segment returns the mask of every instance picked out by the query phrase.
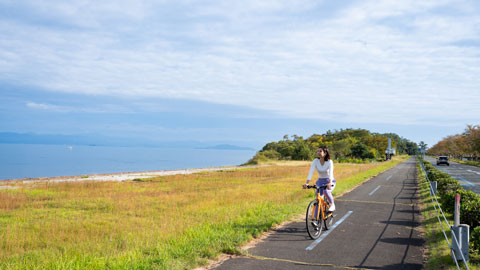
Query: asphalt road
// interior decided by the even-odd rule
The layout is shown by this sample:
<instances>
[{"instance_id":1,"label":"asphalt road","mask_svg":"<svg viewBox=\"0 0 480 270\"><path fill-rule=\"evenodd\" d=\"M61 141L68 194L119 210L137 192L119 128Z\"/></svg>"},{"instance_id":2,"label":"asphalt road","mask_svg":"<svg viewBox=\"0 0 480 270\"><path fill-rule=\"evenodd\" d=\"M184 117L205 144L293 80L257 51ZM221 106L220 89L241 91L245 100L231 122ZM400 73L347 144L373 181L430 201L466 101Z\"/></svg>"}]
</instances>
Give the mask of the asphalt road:
<instances>
[{"instance_id":1,"label":"asphalt road","mask_svg":"<svg viewBox=\"0 0 480 270\"><path fill-rule=\"evenodd\" d=\"M426 156L424 159L432 163L433 166L438 169L449 174L454 178L458 180L461 185L465 188L473 191L478 194L480 194L480 168L478 167L467 165L449 161L450 165L449 166L445 165L436 165L436 158Z\"/></svg>"},{"instance_id":2,"label":"asphalt road","mask_svg":"<svg viewBox=\"0 0 480 270\"><path fill-rule=\"evenodd\" d=\"M416 159L412 158L375 177L343 196L336 198L337 209L334 222L336 227L324 232L320 238L315 241L309 238L305 228L305 222L294 222L280 229L249 250L247 256L239 256L225 261L214 269L394 269L422 269L424 260L423 253L424 241L420 219L421 214L417 205L418 188L416 178Z\"/></svg>"}]
</instances>

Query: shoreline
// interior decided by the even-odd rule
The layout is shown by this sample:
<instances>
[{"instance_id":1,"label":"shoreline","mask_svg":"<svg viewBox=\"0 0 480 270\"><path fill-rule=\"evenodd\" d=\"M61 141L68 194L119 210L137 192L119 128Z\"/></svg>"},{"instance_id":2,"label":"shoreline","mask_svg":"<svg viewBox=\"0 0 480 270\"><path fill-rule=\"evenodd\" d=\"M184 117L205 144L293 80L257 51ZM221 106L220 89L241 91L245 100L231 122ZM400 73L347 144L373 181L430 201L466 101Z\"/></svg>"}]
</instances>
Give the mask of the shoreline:
<instances>
[{"instance_id":1,"label":"shoreline","mask_svg":"<svg viewBox=\"0 0 480 270\"><path fill-rule=\"evenodd\" d=\"M97 174L92 174L69 176L43 177L34 178L12 179L0 180L0 189L9 189L20 188L15 184L27 184L43 182L53 183L64 182L94 181L120 181L118 182L128 181L136 179L142 179L160 176L165 176L183 174L190 174L202 172L245 169L262 167L270 165L251 165L247 166L235 165L230 166L213 167L201 168L194 168L174 170L160 170L150 171L128 172Z\"/></svg>"}]
</instances>

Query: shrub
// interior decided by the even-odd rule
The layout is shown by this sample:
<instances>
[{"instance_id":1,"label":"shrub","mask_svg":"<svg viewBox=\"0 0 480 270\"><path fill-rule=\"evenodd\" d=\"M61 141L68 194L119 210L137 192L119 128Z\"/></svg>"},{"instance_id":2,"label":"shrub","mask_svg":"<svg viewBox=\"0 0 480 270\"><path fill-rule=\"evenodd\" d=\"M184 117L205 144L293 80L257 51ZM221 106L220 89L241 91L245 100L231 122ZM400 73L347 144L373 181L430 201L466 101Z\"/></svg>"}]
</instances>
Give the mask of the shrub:
<instances>
[{"instance_id":1,"label":"shrub","mask_svg":"<svg viewBox=\"0 0 480 270\"><path fill-rule=\"evenodd\" d=\"M280 160L282 155L275 150L261 150L263 151L258 151L255 156L245 163L242 165L256 165L260 163L261 162L265 162L271 160Z\"/></svg>"},{"instance_id":2,"label":"shrub","mask_svg":"<svg viewBox=\"0 0 480 270\"><path fill-rule=\"evenodd\" d=\"M454 202L456 193L461 195L460 203L460 222L464 224L468 224L472 230L470 233L472 244L477 251L477 253L480 253L480 196L470 190L466 190L454 179L447 174L436 169L428 162L424 161L425 167L430 181L437 181L437 189L444 212L452 214L454 213Z\"/></svg>"},{"instance_id":3,"label":"shrub","mask_svg":"<svg viewBox=\"0 0 480 270\"><path fill-rule=\"evenodd\" d=\"M469 190L465 191L461 198L461 209L460 207L461 215L461 219L462 223L468 224L473 228L480 226L480 195L479 195Z\"/></svg>"},{"instance_id":4,"label":"shrub","mask_svg":"<svg viewBox=\"0 0 480 270\"><path fill-rule=\"evenodd\" d=\"M268 159L279 160L281 157L280 153L276 152L278 151L272 150L265 150L267 151L263 151L259 152L262 153L264 157Z\"/></svg>"},{"instance_id":5,"label":"shrub","mask_svg":"<svg viewBox=\"0 0 480 270\"><path fill-rule=\"evenodd\" d=\"M460 161L460 163L466 164L468 165L480 167L480 161Z\"/></svg>"},{"instance_id":6,"label":"shrub","mask_svg":"<svg viewBox=\"0 0 480 270\"><path fill-rule=\"evenodd\" d=\"M442 206L443 211L446 213L454 214L454 202L455 194L458 193L454 191L450 191L442 195L439 200Z\"/></svg>"},{"instance_id":7,"label":"shrub","mask_svg":"<svg viewBox=\"0 0 480 270\"><path fill-rule=\"evenodd\" d=\"M472 228L476 227L480 225L480 195L468 190L462 188L457 190L451 190L445 193L440 199L442 206L442 208L445 212L453 214L454 212L454 199L456 194L460 194L460 219L461 223L468 224Z\"/></svg>"},{"instance_id":8,"label":"shrub","mask_svg":"<svg viewBox=\"0 0 480 270\"><path fill-rule=\"evenodd\" d=\"M472 242L474 249L478 252L476 253L480 253L480 226L477 226L472 230L470 234L471 238L471 244Z\"/></svg>"},{"instance_id":9,"label":"shrub","mask_svg":"<svg viewBox=\"0 0 480 270\"><path fill-rule=\"evenodd\" d=\"M438 178L434 181L437 181L437 190L440 195L441 196L450 191L456 191L460 189L463 189L456 179L452 179L454 178L447 176L449 177L444 177Z\"/></svg>"},{"instance_id":10,"label":"shrub","mask_svg":"<svg viewBox=\"0 0 480 270\"><path fill-rule=\"evenodd\" d=\"M450 175L444 172L438 170L432 167L428 169L428 176L431 181L435 181L439 178L446 178L450 177Z\"/></svg>"}]
</instances>

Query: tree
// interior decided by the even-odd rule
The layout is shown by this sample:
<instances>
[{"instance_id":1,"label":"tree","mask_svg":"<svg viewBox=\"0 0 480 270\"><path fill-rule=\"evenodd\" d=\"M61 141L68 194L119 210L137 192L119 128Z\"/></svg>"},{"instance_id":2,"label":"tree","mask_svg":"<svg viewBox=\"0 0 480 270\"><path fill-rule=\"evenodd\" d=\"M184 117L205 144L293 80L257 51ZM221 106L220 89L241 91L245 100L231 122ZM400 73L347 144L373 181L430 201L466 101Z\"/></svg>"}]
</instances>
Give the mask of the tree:
<instances>
[{"instance_id":1,"label":"tree","mask_svg":"<svg viewBox=\"0 0 480 270\"><path fill-rule=\"evenodd\" d=\"M406 154L410 155L414 155L417 154L418 150L418 145L416 143L407 141L406 144Z\"/></svg>"},{"instance_id":2,"label":"tree","mask_svg":"<svg viewBox=\"0 0 480 270\"><path fill-rule=\"evenodd\" d=\"M388 138L384 136L377 134L368 138L366 145L370 148L372 148L376 150L376 157L382 156L383 158L383 154L388 146Z\"/></svg>"},{"instance_id":3,"label":"tree","mask_svg":"<svg viewBox=\"0 0 480 270\"><path fill-rule=\"evenodd\" d=\"M449 136L441 140L428 150L428 153L432 155L447 155L454 156L460 158L465 157L469 157L473 159L477 159L480 155L480 126L476 125L467 125L467 127L463 133Z\"/></svg>"},{"instance_id":4,"label":"tree","mask_svg":"<svg viewBox=\"0 0 480 270\"><path fill-rule=\"evenodd\" d=\"M303 141L298 141L295 145L294 153L292 157L293 160L310 160L314 158L315 153L312 148L309 145L307 142L302 140Z\"/></svg>"},{"instance_id":5,"label":"tree","mask_svg":"<svg viewBox=\"0 0 480 270\"><path fill-rule=\"evenodd\" d=\"M363 159L368 158L372 158L371 155L371 154L368 150L367 146L364 144L360 142L359 142L351 148L351 156L356 157L354 158L359 158Z\"/></svg>"},{"instance_id":6,"label":"tree","mask_svg":"<svg viewBox=\"0 0 480 270\"><path fill-rule=\"evenodd\" d=\"M412 153L416 151L416 144L409 141L393 133L382 134L374 133L364 129L342 129L333 131L328 130L325 134L315 134L304 140L302 136L294 135L284 135L282 140L275 142L268 142L256 155L256 160L280 159L287 160L309 160L314 158L316 150L319 146L325 146L329 147L333 159L341 159L347 157L351 157L365 159L370 159L382 157L388 143L388 137L392 137L392 146L400 145L404 152L408 151Z\"/></svg>"},{"instance_id":7,"label":"tree","mask_svg":"<svg viewBox=\"0 0 480 270\"><path fill-rule=\"evenodd\" d=\"M350 151L350 146L347 139L342 139L344 140L339 140L332 143L331 147L330 147L334 155L334 159L337 159L348 156L350 154L351 150Z\"/></svg>"}]
</instances>

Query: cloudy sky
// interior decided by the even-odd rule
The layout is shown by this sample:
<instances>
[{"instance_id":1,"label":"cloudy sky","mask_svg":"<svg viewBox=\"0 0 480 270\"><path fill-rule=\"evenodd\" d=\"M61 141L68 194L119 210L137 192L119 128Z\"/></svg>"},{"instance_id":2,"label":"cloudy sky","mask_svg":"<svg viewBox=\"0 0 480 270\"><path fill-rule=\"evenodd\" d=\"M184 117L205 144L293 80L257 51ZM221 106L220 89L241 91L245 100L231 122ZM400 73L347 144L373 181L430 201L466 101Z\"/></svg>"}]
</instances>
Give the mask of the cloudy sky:
<instances>
[{"instance_id":1,"label":"cloudy sky","mask_svg":"<svg viewBox=\"0 0 480 270\"><path fill-rule=\"evenodd\" d=\"M180 1L33 1L0 0L0 132L30 132L42 134L92 134L102 136L119 136L163 141L192 140L211 142L229 142L258 147L269 141L281 139L284 134L298 134L306 137L332 129L349 128L365 128L375 132L394 132L415 142L424 141L431 145L446 136L462 132L467 124L480 124L480 1L429 0L417 1L318 1Z\"/></svg>"}]
</instances>

